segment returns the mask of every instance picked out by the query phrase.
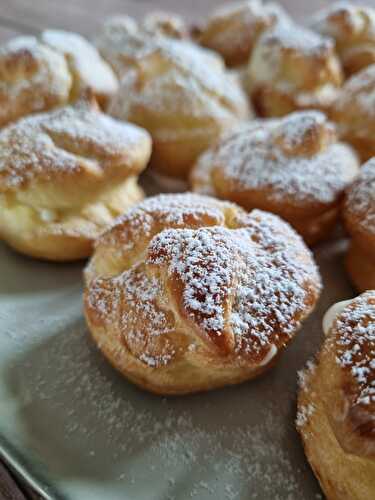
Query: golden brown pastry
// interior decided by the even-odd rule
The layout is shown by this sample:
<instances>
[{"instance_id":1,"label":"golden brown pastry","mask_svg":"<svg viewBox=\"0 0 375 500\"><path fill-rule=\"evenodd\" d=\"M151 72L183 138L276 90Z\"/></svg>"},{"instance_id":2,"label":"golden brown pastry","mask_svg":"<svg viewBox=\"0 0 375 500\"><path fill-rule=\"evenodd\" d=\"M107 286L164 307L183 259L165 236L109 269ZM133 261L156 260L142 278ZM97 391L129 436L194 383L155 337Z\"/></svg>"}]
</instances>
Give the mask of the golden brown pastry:
<instances>
[{"instance_id":1,"label":"golden brown pastry","mask_svg":"<svg viewBox=\"0 0 375 500\"><path fill-rule=\"evenodd\" d=\"M152 12L145 17L142 23L137 22L134 18L126 15L118 15L107 18L102 25L94 41L96 46L102 55L112 67L115 72L120 78L138 62L141 62L143 58L154 51L159 45L174 39L180 40L188 38L187 33L188 29L185 24L182 18L176 15L163 12Z\"/></svg>"},{"instance_id":2,"label":"golden brown pastry","mask_svg":"<svg viewBox=\"0 0 375 500\"><path fill-rule=\"evenodd\" d=\"M375 62L375 9L367 5L358 5L345 1L339 1L320 11L313 17L310 23L310 28L324 35L335 39L336 48L346 74L351 75Z\"/></svg>"},{"instance_id":3,"label":"golden brown pastry","mask_svg":"<svg viewBox=\"0 0 375 500\"><path fill-rule=\"evenodd\" d=\"M164 36L177 39L186 39L190 36L188 27L183 18L177 14L161 11L154 11L146 15L141 26L147 32L159 36Z\"/></svg>"},{"instance_id":4,"label":"golden brown pastry","mask_svg":"<svg viewBox=\"0 0 375 500\"><path fill-rule=\"evenodd\" d=\"M240 66L248 63L251 54L254 46L259 36L266 30L281 20L284 22L289 22L289 16L279 4L271 2L264 3L263 0L248 0L231 3L220 7L214 11L202 28L198 29L197 40L201 45L216 51L222 56L228 66Z\"/></svg>"},{"instance_id":5,"label":"golden brown pastry","mask_svg":"<svg viewBox=\"0 0 375 500\"><path fill-rule=\"evenodd\" d=\"M301 373L298 403L297 428L301 435L308 460L328 500L373 500L375 496L375 291L369 291L352 300L337 304L328 311L323 323L327 337L315 363L310 362L307 369Z\"/></svg>"},{"instance_id":6,"label":"golden brown pastry","mask_svg":"<svg viewBox=\"0 0 375 500\"><path fill-rule=\"evenodd\" d=\"M266 31L259 39L252 53L248 68L246 85L256 110L262 116L282 116L299 109L328 109L336 98L343 79L340 62L334 50L334 45L332 41L304 28L288 23L280 22L271 29Z\"/></svg>"},{"instance_id":7,"label":"golden brown pastry","mask_svg":"<svg viewBox=\"0 0 375 500\"><path fill-rule=\"evenodd\" d=\"M31 256L48 260L67 261L86 257L91 255L93 240L112 223L113 219L134 203L143 198L143 193L137 184L137 176L147 164L151 150L151 141L147 132L133 125L120 122L100 112L95 104L83 99L75 105L61 108L52 112L33 115L22 119L0 131L0 237L17 250Z\"/></svg>"},{"instance_id":8,"label":"golden brown pastry","mask_svg":"<svg viewBox=\"0 0 375 500\"><path fill-rule=\"evenodd\" d=\"M0 48L0 127L30 113L48 110L74 101L84 89L90 88L101 105L105 105L109 97L115 93L118 87L117 79L109 66L100 56L94 47L89 44L84 38L77 34L54 30L42 32L40 39L31 36L19 37L11 40Z\"/></svg>"},{"instance_id":9,"label":"golden brown pastry","mask_svg":"<svg viewBox=\"0 0 375 500\"><path fill-rule=\"evenodd\" d=\"M332 107L330 115L337 124L340 135L344 140L351 143L358 152L363 162L375 155L375 143L374 139L375 129L375 111L374 107L375 97L375 64L374 64L356 74L347 80L340 93L339 97Z\"/></svg>"},{"instance_id":10,"label":"golden brown pastry","mask_svg":"<svg viewBox=\"0 0 375 500\"><path fill-rule=\"evenodd\" d=\"M206 51L186 42L164 41L153 52L142 58L122 79L119 91L109 106L109 113L118 118L135 123L149 131L153 139L153 149L151 164L153 171L166 177L186 180L192 167L200 153L209 147L225 131L249 116L249 110L247 100L236 77L226 72L221 61Z\"/></svg>"},{"instance_id":11,"label":"golden brown pastry","mask_svg":"<svg viewBox=\"0 0 375 500\"><path fill-rule=\"evenodd\" d=\"M113 365L130 380L145 389L161 394L182 394L206 390L251 379L273 365L281 351L291 339L315 305L320 289L320 277L310 252L289 225L274 215L258 211L248 214L235 205L199 195L183 194L158 196L146 200L118 219L111 229L98 239L93 257L86 271L85 314L94 341Z\"/></svg>"},{"instance_id":12,"label":"golden brown pastry","mask_svg":"<svg viewBox=\"0 0 375 500\"><path fill-rule=\"evenodd\" d=\"M311 111L302 111L293 113L283 118L249 122L228 133L214 146L202 155L192 172L191 181L193 191L236 202L247 210L257 208L278 214L290 223L303 237L308 244L314 244L329 235L338 218L340 203L345 189L353 180L359 169L357 157L350 147L337 141L335 126L321 112Z\"/></svg>"},{"instance_id":13,"label":"golden brown pastry","mask_svg":"<svg viewBox=\"0 0 375 500\"><path fill-rule=\"evenodd\" d=\"M352 281L358 290L363 291L370 289L375 289L375 161L373 158L363 166L357 179L348 189L343 212L343 216L346 227L351 237L350 247L346 258L347 269Z\"/></svg>"}]
</instances>

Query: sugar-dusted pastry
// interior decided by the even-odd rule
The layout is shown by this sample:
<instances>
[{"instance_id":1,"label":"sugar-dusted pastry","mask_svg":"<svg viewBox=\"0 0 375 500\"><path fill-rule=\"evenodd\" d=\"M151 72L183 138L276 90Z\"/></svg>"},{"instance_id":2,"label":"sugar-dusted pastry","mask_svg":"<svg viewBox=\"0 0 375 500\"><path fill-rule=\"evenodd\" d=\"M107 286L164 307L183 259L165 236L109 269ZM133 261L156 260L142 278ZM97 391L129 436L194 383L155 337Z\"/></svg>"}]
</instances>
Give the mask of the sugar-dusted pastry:
<instances>
[{"instance_id":1,"label":"sugar-dusted pastry","mask_svg":"<svg viewBox=\"0 0 375 500\"><path fill-rule=\"evenodd\" d=\"M351 143L358 152L363 161L375 156L375 143L374 139L375 129L375 110L374 106L375 98L375 64L374 64L357 73L347 80L343 87L337 100L332 108L330 115L337 124L340 135L344 140Z\"/></svg>"},{"instance_id":2,"label":"sugar-dusted pastry","mask_svg":"<svg viewBox=\"0 0 375 500\"><path fill-rule=\"evenodd\" d=\"M95 104L87 99L78 102L73 106L68 106L46 113L36 114L22 119L0 130L0 238L22 253L42 259L61 261L67 261L90 256L94 239L112 223L113 219L134 203L143 198L143 193L137 184L137 176L147 164L151 150L151 140L148 133L134 125L120 122L100 112Z\"/></svg>"},{"instance_id":3,"label":"sugar-dusted pastry","mask_svg":"<svg viewBox=\"0 0 375 500\"><path fill-rule=\"evenodd\" d=\"M304 238L307 243L313 244L328 236L338 217L341 200L345 189L353 180L359 169L357 157L350 147L337 141L335 126L329 122L323 113L315 111L299 111L282 118L249 122L228 133L210 149L201 156L191 174L191 184L195 192L207 194L238 203L247 210L258 208L276 213L288 221Z\"/></svg>"},{"instance_id":4,"label":"sugar-dusted pastry","mask_svg":"<svg viewBox=\"0 0 375 500\"><path fill-rule=\"evenodd\" d=\"M118 87L117 79L109 65L103 60L95 48L88 43L84 38L77 34L54 30L50 30L42 33L39 39L31 36L18 37L11 40L4 45L0 46L0 127L23 116L33 113L48 110L74 101L84 89L90 88L100 104L104 105L110 96L114 94Z\"/></svg>"},{"instance_id":5,"label":"sugar-dusted pastry","mask_svg":"<svg viewBox=\"0 0 375 500\"><path fill-rule=\"evenodd\" d=\"M272 2L263 3L263 0L247 0L226 4L216 9L208 19L204 26L198 29L197 40L201 45L216 51L221 54L228 66L239 66L247 64L254 46L259 36L266 30L281 20L283 22L289 22L289 16L279 4Z\"/></svg>"},{"instance_id":6,"label":"sugar-dusted pastry","mask_svg":"<svg viewBox=\"0 0 375 500\"><path fill-rule=\"evenodd\" d=\"M182 17L176 14L162 11L154 11L145 16L141 26L146 32L158 36L163 36L178 39L186 39L190 37L189 29L186 23Z\"/></svg>"},{"instance_id":7,"label":"sugar-dusted pastry","mask_svg":"<svg viewBox=\"0 0 375 500\"><path fill-rule=\"evenodd\" d=\"M120 78L139 61L157 48L160 42L176 39L188 39L188 29L181 17L176 15L163 12L152 12L146 16L142 22L138 22L132 17L125 15L117 15L107 18L102 25L94 40L96 46L102 55L112 67L115 72Z\"/></svg>"},{"instance_id":8,"label":"sugar-dusted pastry","mask_svg":"<svg viewBox=\"0 0 375 500\"><path fill-rule=\"evenodd\" d=\"M353 3L345 1L339 1L332 4L318 12L311 20L310 27L323 35L331 37L335 40L336 48L346 74L351 75L375 62L375 9L367 5L357 5Z\"/></svg>"},{"instance_id":9,"label":"sugar-dusted pastry","mask_svg":"<svg viewBox=\"0 0 375 500\"><path fill-rule=\"evenodd\" d=\"M153 151L151 161L151 166L154 172L167 178L186 180L191 168L199 155L213 143L221 134L249 116L249 110L247 100L236 77L226 71L221 61L209 52L186 42L164 41L126 73L121 82L120 89L109 106L109 113L118 118L138 124L150 132L153 139Z\"/></svg>"},{"instance_id":10,"label":"sugar-dusted pastry","mask_svg":"<svg viewBox=\"0 0 375 500\"><path fill-rule=\"evenodd\" d=\"M233 204L198 195L159 195L146 200L118 219L111 229L98 239L92 260L86 270L85 315L94 341L113 365L130 380L145 389L161 394L184 394L238 383L256 377L274 364L283 349L293 337L316 303L320 288L320 278L311 254L302 241L289 225L274 215L259 211L248 214Z\"/></svg>"},{"instance_id":11,"label":"sugar-dusted pastry","mask_svg":"<svg viewBox=\"0 0 375 500\"><path fill-rule=\"evenodd\" d=\"M375 496L375 291L369 291L352 300L336 304L327 312L323 323L326 339L315 363L310 362L307 369L301 373L298 403L297 428L302 438L307 458L328 500L373 500Z\"/></svg>"},{"instance_id":12,"label":"sugar-dusted pastry","mask_svg":"<svg viewBox=\"0 0 375 500\"><path fill-rule=\"evenodd\" d=\"M346 260L347 269L352 281L359 291L364 291L370 289L375 289L375 159L372 159L363 166L357 179L348 189L343 211L343 216L346 227L350 235L351 239L350 245Z\"/></svg>"},{"instance_id":13,"label":"sugar-dusted pastry","mask_svg":"<svg viewBox=\"0 0 375 500\"><path fill-rule=\"evenodd\" d=\"M247 72L247 87L256 109L261 116L282 116L295 110L309 108L326 110L336 98L343 79L340 62L334 50L334 43L329 39L299 26L280 22L261 36L255 46L251 56Z\"/></svg>"}]
</instances>

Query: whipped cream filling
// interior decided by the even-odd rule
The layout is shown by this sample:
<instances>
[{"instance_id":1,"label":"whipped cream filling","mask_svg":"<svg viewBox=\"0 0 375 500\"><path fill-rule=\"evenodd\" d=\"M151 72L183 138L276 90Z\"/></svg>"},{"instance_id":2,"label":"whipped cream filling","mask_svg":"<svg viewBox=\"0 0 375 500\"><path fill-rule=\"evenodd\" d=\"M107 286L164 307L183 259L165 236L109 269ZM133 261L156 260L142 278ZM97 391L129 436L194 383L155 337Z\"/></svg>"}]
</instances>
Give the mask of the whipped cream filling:
<instances>
[{"instance_id":1,"label":"whipped cream filling","mask_svg":"<svg viewBox=\"0 0 375 500\"><path fill-rule=\"evenodd\" d=\"M350 300L341 301L335 304L328 309L324 316L322 321L324 334L327 336L336 318L341 312L344 309L355 299L348 299Z\"/></svg>"},{"instance_id":2,"label":"whipped cream filling","mask_svg":"<svg viewBox=\"0 0 375 500\"><path fill-rule=\"evenodd\" d=\"M271 360L271 359L275 357L278 351L277 347L273 344L270 347L270 348L264 359L260 362L260 366L264 366L268 364Z\"/></svg>"}]
</instances>

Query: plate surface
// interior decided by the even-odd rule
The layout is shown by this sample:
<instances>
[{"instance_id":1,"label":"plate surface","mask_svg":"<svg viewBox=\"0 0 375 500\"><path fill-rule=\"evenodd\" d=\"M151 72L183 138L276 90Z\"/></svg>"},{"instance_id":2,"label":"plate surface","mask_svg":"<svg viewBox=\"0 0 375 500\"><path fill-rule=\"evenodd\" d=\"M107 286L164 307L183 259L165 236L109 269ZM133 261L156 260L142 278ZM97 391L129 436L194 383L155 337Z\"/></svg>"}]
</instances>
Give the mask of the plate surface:
<instances>
[{"instance_id":1,"label":"plate surface","mask_svg":"<svg viewBox=\"0 0 375 500\"><path fill-rule=\"evenodd\" d=\"M265 499L296 500L321 498L319 487L305 459L299 438L294 428L297 373L317 349L322 339L321 318L326 308L334 302L354 296L341 264L346 242L336 241L322 245L315 253L325 282L325 290L317 308L275 368L260 379L234 387L189 397L165 399L140 391L125 380L110 367L94 346L87 332L81 313L82 265L52 265L25 258L0 245L0 451L46 498L78 500L173 500L197 499L234 500Z\"/></svg>"}]
</instances>

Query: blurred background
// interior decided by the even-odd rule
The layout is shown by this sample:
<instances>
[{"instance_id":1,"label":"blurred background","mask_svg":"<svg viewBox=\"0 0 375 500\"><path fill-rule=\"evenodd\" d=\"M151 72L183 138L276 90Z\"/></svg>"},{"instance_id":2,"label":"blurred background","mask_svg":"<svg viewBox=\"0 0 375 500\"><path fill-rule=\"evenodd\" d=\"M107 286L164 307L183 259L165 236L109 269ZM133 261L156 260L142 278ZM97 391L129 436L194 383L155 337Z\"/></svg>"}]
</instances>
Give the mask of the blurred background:
<instances>
[{"instance_id":1,"label":"blurred background","mask_svg":"<svg viewBox=\"0 0 375 500\"><path fill-rule=\"evenodd\" d=\"M230 0L0 0L0 43L16 34L25 33L32 33L48 27L63 28L73 31L78 31L86 35L92 35L103 18L111 14L122 13L137 16L141 16L150 10L165 9L183 14L190 20L199 21L200 17L219 5L232 2ZM301 20L319 8L331 4L330 0L279 0L295 17ZM366 0L362 2L355 2L375 5L375 0Z\"/></svg>"}]
</instances>

